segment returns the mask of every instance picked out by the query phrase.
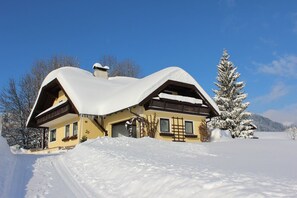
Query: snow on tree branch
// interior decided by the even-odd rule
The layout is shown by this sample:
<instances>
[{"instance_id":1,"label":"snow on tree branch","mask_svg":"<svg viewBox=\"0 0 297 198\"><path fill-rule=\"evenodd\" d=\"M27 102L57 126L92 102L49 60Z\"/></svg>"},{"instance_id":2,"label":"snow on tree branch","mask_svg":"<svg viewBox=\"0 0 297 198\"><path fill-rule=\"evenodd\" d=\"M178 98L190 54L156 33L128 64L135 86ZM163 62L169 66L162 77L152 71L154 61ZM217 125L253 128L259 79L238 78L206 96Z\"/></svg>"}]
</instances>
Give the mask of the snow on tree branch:
<instances>
[{"instance_id":1,"label":"snow on tree branch","mask_svg":"<svg viewBox=\"0 0 297 198\"><path fill-rule=\"evenodd\" d=\"M247 98L247 94L243 90L245 86L245 82L236 82L241 75L236 71L238 67L235 67L231 61L229 61L230 56L225 49L218 66L218 71L217 82L214 82L218 89L214 90L215 95L214 99L218 106L220 111L221 111L221 115L217 117L212 119L211 124L212 128L219 128L225 130L229 130L233 138L238 137L242 137L246 138L253 135L252 125L252 121L250 118L250 113L246 111L247 107L249 106L249 102L243 102Z\"/></svg>"}]
</instances>

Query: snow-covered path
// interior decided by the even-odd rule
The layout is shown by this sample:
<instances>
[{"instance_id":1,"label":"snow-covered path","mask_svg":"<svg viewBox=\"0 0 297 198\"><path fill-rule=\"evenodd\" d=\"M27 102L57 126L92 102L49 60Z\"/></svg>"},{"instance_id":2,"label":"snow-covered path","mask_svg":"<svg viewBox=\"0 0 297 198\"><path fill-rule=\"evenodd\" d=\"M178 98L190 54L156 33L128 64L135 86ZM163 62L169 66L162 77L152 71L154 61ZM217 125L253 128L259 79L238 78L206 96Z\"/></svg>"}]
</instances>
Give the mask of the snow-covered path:
<instances>
[{"instance_id":1,"label":"snow-covered path","mask_svg":"<svg viewBox=\"0 0 297 198\"><path fill-rule=\"evenodd\" d=\"M44 156L32 155L15 155L11 153L9 148L4 139L0 137L0 176L0 198L20 198L25 197L27 191L27 185L32 177L33 175L33 164L35 164L36 160L41 158Z\"/></svg>"},{"instance_id":2,"label":"snow-covered path","mask_svg":"<svg viewBox=\"0 0 297 198\"><path fill-rule=\"evenodd\" d=\"M75 173L71 172L68 167L67 162L65 163L64 157L60 156L56 158L56 159L52 164L54 168L53 169L59 175L63 182L63 185L59 184L60 185L65 189L69 188L66 191L72 192L67 195L68 196L69 194L69 197L83 197L85 198L92 197L91 194L91 189L88 189L79 183L74 177Z\"/></svg>"},{"instance_id":3,"label":"snow-covered path","mask_svg":"<svg viewBox=\"0 0 297 198\"><path fill-rule=\"evenodd\" d=\"M92 189L88 188L87 186L81 185L79 181L75 177L76 173L71 172L68 167L69 167L63 156L64 154L54 156L50 156L46 158L42 158L37 161L34 165L34 175L28 184L28 189L26 197L57 197L57 195L64 198L71 197L83 197L85 198L92 197Z\"/></svg>"},{"instance_id":4,"label":"snow-covered path","mask_svg":"<svg viewBox=\"0 0 297 198\"><path fill-rule=\"evenodd\" d=\"M16 156L15 164L12 164L11 170L11 175L8 177L12 180L7 183L10 183L7 190L7 195L9 195L9 197L14 197L18 198L19 197L23 197L26 195L26 191L27 185L32 177L33 175L32 170L33 172L33 165L35 162L40 156L32 155L20 155Z\"/></svg>"}]
</instances>

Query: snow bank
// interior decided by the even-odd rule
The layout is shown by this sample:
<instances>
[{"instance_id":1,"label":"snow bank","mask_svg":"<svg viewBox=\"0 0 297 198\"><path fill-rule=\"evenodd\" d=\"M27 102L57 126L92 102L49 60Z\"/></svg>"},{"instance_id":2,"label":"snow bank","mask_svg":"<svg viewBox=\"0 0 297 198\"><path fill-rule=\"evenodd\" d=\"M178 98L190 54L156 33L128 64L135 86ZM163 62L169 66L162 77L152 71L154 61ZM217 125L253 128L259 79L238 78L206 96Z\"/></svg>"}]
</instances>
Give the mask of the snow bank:
<instances>
[{"instance_id":1,"label":"snow bank","mask_svg":"<svg viewBox=\"0 0 297 198\"><path fill-rule=\"evenodd\" d=\"M4 139L0 136L0 197L50 197L54 198L59 197L154 197L258 197L297 197L297 174L296 170L297 164L297 142L289 139L285 133L255 133L261 139L232 139L232 141L220 141L229 135L217 130L213 134L214 138L220 137L219 143L181 143L169 142L148 138L137 139L124 137L118 138L111 138L105 137L87 141L77 146L72 150L52 156L46 155L13 155Z\"/></svg>"},{"instance_id":2,"label":"snow bank","mask_svg":"<svg viewBox=\"0 0 297 198\"><path fill-rule=\"evenodd\" d=\"M181 143L169 142L148 138L137 139L124 137L116 138L105 137L87 141L77 146L72 150L52 156L46 155L13 155L4 138L0 137L0 197L46 197L50 198L63 197L145 197L236 197L297 197L297 174L296 170L297 164L297 142L292 140L284 133L265 133L255 132L259 139L232 139L232 141L220 141L229 136L221 131L215 130L213 137L220 137L219 143Z\"/></svg>"},{"instance_id":3,"label":"snow bank","mask_svg":"<svg viewBox=\"0 0 297 198\"><path fill-rule=\"evenodd\" d=\"M229 131L227 130L213 129L211 132L211 142L224 141L230 140L231 136Z\"/></svg>"},{"instance_id":4,"label":"snow bank","mask_svg":"<svg viewBox=\"0 0 297 198\"><path fill-rule=\"evenodd\" d=\"M290 140L290 138L287 132L257 132L257 131L253 134L256 134L253 136L259 137L261 139L267 139L282 140Z\"/></svg>"},{"instance_id":5,"label":"snow bank","mask_svg":"<svg viewBox=\"0 0 297 198\"><path fill-rule=\"evenodd\" d=\"M296 197L297 187L296 159L297 155L297 144L293 141L283 141L267 139L263 140L238 139L234 141L220 142L220 144L206 143L181 143L167 142L149 138L136 139L127 137L111 138L104 137L93 140L89 140L77 146L72 150L64 154L39 159L34 165L34 175L27 186L27 197L56 197L57 193L61 197L171 197Z\"/></svg>"},{"instance_id":6,"label":"snow bank","mask_svg":"<svg viewBox=\"0 0 297 198\"><path fill-rule=\"evenodd\" d=\"M6 197L7 193L7 189L10 184L11 186L11 179L10 177L12 173L13 169L16 159L14 155L10 152L10 149L5 139L0 134L0 197Z\"/></svg>"}]
</instances>

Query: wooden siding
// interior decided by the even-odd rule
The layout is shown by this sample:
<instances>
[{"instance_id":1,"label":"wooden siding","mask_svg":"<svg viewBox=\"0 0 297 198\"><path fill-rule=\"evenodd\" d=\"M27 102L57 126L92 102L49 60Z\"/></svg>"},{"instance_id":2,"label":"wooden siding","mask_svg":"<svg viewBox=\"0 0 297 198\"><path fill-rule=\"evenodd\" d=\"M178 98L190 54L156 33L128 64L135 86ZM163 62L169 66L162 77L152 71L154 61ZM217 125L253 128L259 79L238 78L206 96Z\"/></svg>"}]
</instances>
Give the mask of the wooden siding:
<instances>
[{"instance_id":1,"label":"wooden siding","mask_svg":"<svg viewBox=\"0 0 297 198\"><path fill-rule=\"evenodd\" d=\"M45 123L55 119L64 115L71 112L71 105L67 102L64 103L66 104L63 104L37 117L36 116L36 121L37 125L41 125Z\"/></svg>"},{"instance_id":2,"label":"wooden siding","mask_svg":"<svg viewBox=\"0 0 297 198\"><path fill-rule=\"evenodd\" d=\"M206 116L206 117L210 116L210 109L201 105L197 105L184 103L178 102L168 101L164 101L152 99L145 105L145 109L147 110L151 109L165 111L175 112L189 114L199 115Z\"/></svg>"}]
</instances>

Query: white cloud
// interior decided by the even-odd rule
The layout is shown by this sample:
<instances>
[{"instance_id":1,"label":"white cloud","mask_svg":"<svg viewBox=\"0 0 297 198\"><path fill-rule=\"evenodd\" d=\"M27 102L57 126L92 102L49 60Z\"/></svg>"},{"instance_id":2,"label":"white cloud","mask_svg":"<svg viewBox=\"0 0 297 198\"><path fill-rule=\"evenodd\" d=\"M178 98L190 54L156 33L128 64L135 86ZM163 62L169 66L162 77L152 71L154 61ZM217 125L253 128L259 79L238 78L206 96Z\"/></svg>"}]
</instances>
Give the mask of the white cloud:
<instances>
[{"instance_id":1,"label":"white cloud","mask_svg":"<svg viewBox=\"0 0 297 198\"><path fill-rule=\"evenodd\" d=\"M277 84L272 87L271 91L267 94L256 98L255 101L256 102L266 102L264 103L275 101L282 97L287 95L289 93L290 89L290 87L289 87L282 82L278 82Z\"/></svg>"},{"instance_id":2,"label":"white cloud","mask_svg":"<svg viewBox=\"0 0 297 198\"><path fill-rule=\"evenodd\" d=\"M280 122L286 125L295 124L297 125L297 103L290 105L280 109L272 109L265 111L262 115L269 118L274 121Z\"/></svg>"},{"instance_id":3,"label":"white cloud","mask_svg":"<svg viewBox=\"0 0 297 198\"><path fill-rule=\"evenodd\" d=\"M289 56L285 56L278 58L280 59L274 60L268 64L257 64L260 66L258 70L259 71L263 73L269 74L286 77L297 77L297 56L291 55L287 55Z\"/></svg>"}]
</instances>

